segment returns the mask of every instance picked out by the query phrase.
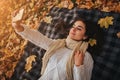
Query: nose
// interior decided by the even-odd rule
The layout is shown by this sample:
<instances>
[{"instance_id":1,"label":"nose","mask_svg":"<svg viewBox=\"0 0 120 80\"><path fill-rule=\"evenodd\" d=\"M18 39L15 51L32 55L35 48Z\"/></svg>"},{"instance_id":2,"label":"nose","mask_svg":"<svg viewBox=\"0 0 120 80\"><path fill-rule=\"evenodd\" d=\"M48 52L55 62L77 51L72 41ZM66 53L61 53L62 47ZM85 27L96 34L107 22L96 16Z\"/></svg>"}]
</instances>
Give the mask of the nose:
<instances>
[{"instance_id":1,"label":"nose","mask_svg":"<svg viewBox=\"0 0 120 80\"><path fill-rule=\"evenodd\" d=\"M75 27L73 27L73 31L76 31L78 29Z\"/></svg>"}]
</instances>

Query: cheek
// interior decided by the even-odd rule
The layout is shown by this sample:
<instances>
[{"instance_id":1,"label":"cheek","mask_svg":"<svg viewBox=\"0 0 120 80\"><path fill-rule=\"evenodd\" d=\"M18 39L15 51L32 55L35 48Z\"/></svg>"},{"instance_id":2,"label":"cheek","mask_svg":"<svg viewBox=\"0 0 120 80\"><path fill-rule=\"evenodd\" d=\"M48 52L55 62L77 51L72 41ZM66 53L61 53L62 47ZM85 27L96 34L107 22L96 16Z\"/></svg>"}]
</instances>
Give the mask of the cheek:
<instances>
[{"instance_id":1,"label":"cheek","mask_svg":"<svg viewBox=\"0 0 120 80\"><path fill-rule=\"evenodd\" d=\"M85 34L84 32L78 32L76 36L80 39L84 39L82 38L86 35Z\"/></svg>"}]
</instances>

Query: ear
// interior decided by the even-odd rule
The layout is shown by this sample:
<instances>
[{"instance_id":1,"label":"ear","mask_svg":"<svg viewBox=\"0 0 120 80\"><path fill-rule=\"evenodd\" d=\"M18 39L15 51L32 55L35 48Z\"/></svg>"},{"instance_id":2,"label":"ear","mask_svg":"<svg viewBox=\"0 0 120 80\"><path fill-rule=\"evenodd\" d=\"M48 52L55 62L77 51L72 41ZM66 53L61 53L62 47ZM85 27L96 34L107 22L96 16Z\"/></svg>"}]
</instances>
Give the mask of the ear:
<instances>
[{"instance_id":1,"label":"ear","mask_svg":"<svg viewBox=\"0 0 120 80\"><path fill-rule=\"evenodd\" d=\"M85 36L84 35L83 40L85 40L89 37L87 36Z\"/></svg>"}]
</instances>

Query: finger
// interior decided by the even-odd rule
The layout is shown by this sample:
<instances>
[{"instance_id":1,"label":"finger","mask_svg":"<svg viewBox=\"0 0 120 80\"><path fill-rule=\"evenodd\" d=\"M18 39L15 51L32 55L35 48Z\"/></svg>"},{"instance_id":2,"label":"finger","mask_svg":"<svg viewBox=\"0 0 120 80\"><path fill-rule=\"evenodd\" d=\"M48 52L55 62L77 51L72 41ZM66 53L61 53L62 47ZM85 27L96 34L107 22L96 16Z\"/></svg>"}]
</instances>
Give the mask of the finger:
<instances>
[{"instance_id":1,"label":"finger","mask_svg":"<svg viewBox=\"0 0 120 80\"><path fill-rule=\"evenodd\" d=\"M81 52L83 51L79 50L79 54L83 53Z\"/></svg>"},{"instance_id":2,"label":"finger","mask_svg":"<svg viewBox=\"0 0 120 80\"><path fill-rule=\"evenodd\" d=\"M79 52L80 51L75 51L75 54L78 54Z\"/></svg>"},{"instance_id":3,"label":"finger","mask_svg":"<svg viewBox=\"0 0 120 80\"><path fill-rule=\"evenodd\" d=\"M82 54L83 54L83 51L79 52Z\"/></svg>"},{"instance_id":4,"label":"finger","mask_svg":"<svg viewBox=\"0 0 120 80\"><path fill-rule=\"evenodd\" d=\"M12 13L12 17L15 17L16 15L19 11L20 10L16 10Z\"/></svg>"},{"instance_id":5,"label":"finger","mask_svg":"<svg viewBox=\"0 0 120 80\"><path fill-rule=\"evenodd\" d=\"M74 56L78 57L76 56L79 56L79 51L76 51L74 55Z\"/></svg>"},{"instance_id":6,"label":"finger","mask_svg":"<svg viewBox=\"0 0 120 80\"><path fill-rule=\"evenodd\" d=\"M82 53L81 52L79 49L77 52L78 55Z\"/></svg>"},{"instance_id":7,"label":"finger","mask_svg":"<svg viewBox=\"0 0 120 80\"><path fill-rule=\"evenodd\" d=\"M80 55L78 56L84 57L85 56L83 52L81 51Z\"/></svg>"},{"instance_id":8,"label":"finger","mask_svg":"<svg viewBox=\"0 0 120 80\"><path fill-rule=\"evenodd\" d=\"M77 52L79 55L80 51L80 50L78 50Z\"/></svg>"}]
</instances>

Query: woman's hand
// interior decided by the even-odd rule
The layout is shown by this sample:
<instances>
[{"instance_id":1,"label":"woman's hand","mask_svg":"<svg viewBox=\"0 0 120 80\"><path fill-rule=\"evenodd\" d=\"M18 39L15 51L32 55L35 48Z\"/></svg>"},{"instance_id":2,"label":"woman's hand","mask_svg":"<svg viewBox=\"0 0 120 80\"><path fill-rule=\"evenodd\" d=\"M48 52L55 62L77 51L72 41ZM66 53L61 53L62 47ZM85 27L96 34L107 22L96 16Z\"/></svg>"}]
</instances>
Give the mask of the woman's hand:
<instances>
[{"instance_id":1,"label":"woman's hand","mask_svg":"<svg viewBox=\"0 0 120 80\"><path fill-rule=\"evenodd\" d=\"M16 15L17 15L18 11L14 11L16 12L13 12L12 16L11 14L12 20L12 25L16 31L20 32L24 31L24 27L22 26L21 25L22 20L18 20L16 21L14 20Z\"/></svg>"},{"instance_id":2,"label":"woman's hand","mask_svg":"<svg viewBox=\"0 0 120 80\"><path fill-rule=\"evenodd\" d=\"M84 57L84 56L83 52L79 51L76 51L74 57L75 65L78 66L83 65Z\"/></svg>"},{"instance_id":3,"label":"woman's hand","mask_svg":"<svg viewBox=\"0 0 120 80\"><path fill-rule=\"evenodd\" d=\"M13 23L12 24L12 25L16 31L20 32L24 31L24 27L19 23L22 23L18 21Z\"/></svg>"}]
</instances>

